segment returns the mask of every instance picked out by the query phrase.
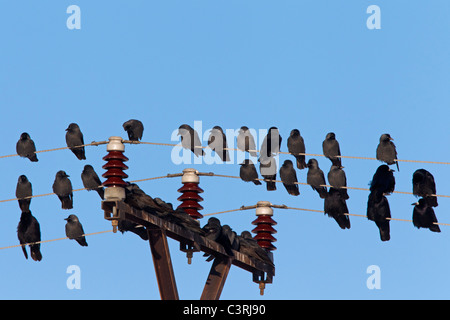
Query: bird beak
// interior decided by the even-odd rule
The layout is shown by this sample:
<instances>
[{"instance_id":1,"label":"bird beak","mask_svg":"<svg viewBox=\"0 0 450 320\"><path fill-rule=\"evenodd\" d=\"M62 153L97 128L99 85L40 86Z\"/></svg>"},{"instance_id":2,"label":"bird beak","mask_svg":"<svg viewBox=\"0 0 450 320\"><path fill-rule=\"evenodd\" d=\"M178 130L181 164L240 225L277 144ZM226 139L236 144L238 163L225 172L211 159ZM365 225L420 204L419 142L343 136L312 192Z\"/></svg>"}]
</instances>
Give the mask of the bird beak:
<instances>
[{"instance_id":1,"label":"bird beak","mask_svg":"<svg viewBox=\"0 0 450 320\"><path fill-rule=\"evenodd\" d=\"M419 203L417 202L413 203L410 205L419 205Z\"/></svg>"},{"instance_id":2,"label":"bird beak","mask_svg":"<svg viewBox=\"0 0 450 320\"><path fill-rule=\"evenodd\" d=\"M68 221L70 219L68 218L64 218L64 220Z\"/></svg>"},{"instance_id":3,"label":"bird beak","mask_svg":"<svg viewBox=\"0 0 450 320\"><path fill-rule=\"evenodd\" d=\"M395 140L391 137L389 137L389 140L393 141Z\"/></svg>"}]
</instances>

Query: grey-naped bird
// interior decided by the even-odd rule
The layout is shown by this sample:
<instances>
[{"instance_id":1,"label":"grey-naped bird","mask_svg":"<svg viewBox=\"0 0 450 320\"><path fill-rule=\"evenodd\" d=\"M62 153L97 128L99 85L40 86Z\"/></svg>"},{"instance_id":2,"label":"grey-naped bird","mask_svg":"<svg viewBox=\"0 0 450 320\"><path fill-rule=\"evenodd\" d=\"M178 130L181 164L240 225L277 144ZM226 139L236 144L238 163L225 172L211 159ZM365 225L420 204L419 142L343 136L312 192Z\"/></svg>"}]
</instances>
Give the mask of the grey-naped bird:
<instances>
[{"instance_id":1,"label":"grey-naped bird","mask_svg":"<svg viewBox=\"0 0 450 320\"><path fill-rule=\"evenodd\" d=\"M339 190L343 199L345 200L349 199L348 193L346 188L341 188L343 187L347 187L347 184L346 175L343 169L345 167L332 165L328 174L328 181L330 185Z\"/></svg>"},{"instance_id":2,"label":"grey-naped bird","mask_svg":"<svg viewBox=\"0 0 450 320\"><path fill-rule=\"evenodd\" d=\"M434 178L432 174L428 171L424 169L417 169L413 174L412 182L413 186L413 194L424 198L430 206L436 207L438 206L437 197L431 195L436 195L436 186Z\"/></svg>"},{"instance_id":3,"label":"grey-naped bird","mask_svg":"<svg viewBox=\"0 0 450 320\"><path fill-rule=\"evenodd\" d=\"M280 177L283 182L283 184L287 191L290 195L297 196L300 194L298 184L295 184L298 182L296 172L294 168L293 164L291 160L285 160L283 164L280 169Z\"/></svg>"},{"instance_id":4,"label":"grey-naped bird","mask_svg":"<svg viewBox=\"0 0 450 320\"><path fill-rule=\"evenodd\" d=\"M82 225L79 220L77 216L73 214L72 214L63 220L66 220L67 222L65 226L65 230L66 236L70 239L76 240L81 246L88 246L84 234L85 234Z\"/></svg>"},{"instance_id":5,"label":"grey-naped bird","mask_svg":"<svg viewBox=\"0 0 450 320\"><path fill-rule=\"evenodd\" d=\"M220 220L214 217L211 217L206 224L202 227L202 231L203 231L206 238L210 240L216 241L218 243L222 245L228 255L234 256L233 251L232 253L234 238L233 240L234 235L231 232L231 228L226 225L222 226ZM207 259L210 260L212 259Z\"/></svg>"},{"instance_id":6,"label":"grey-naped bird","mask_svg":"<svg viewBox=\"0 0 450 320\"><path fill-rule=\"evenodd\" d=\"M83 183L84 188L85 188L89 191L94 190L98 193L102 200L104 199L104 188L101 186L102 184L97 174L94 169L91 165L85 165L83 170L81 174L81 178Z\"/></svg>"},{"instance_id":7,"label":"grey-naped bird","mask_svg":"<svg viewBox=\"0 0 450 320\"><path fill-rule=\"evenodd\" d=\"M438 222L433 207L429 205L426 199L422 198L417 202L412 204L414 206L412 218L414 227L420 228L427 228L433 232L441 232L438 224L434 224Z\"/></svg>"},{"instance_id":8,"label":"grey-naped bird","mask_svg":"<svg viewBox=\"0 0 450 320\"><path fill-rule=\"evenodd\" d=\"M380 165L377 169L374 175L370 184L370 192L377 192L381 194L391 194L395 189L395 178L393 174L393 170L386 165Z\"/></svg>"},{"instance_id":9,"label":"grey-naped bird","mask_svg":"<svg viewBox=\"0 0 450 320\"><path fill-rule=\"evenodd\" d=\"M242 126L239 131L239 133L237 137L237 148L242 151L246 151L250 153L250 155L255 157L257 156L255 140L248 127L244 126Z\"/></svg>"},{"instance_id":10,"label":"grey-naped bird","mask_svg":"<svg viewBox=\"0 0 450 320\"><path fill-rule=\"evenodd\" d=\"M348 214L348 208L346 202L341 193L340 190L330 187L326 197L324 201L324 212L330 217L334 218L342 230L343 229L350 229L350 220Z\"/></svg>"},{"instance_id":11,"label":"grey-naped bird","mask_svg":"<svg viewBox=\"0 0 450 320\"><path fill-rule=\"evenodd\" d=\"M231 161L230 160L230 158L228 150L223 150L228 147L226 137L221 127L219 126L214 126L211 131L208 140L208 145L220 158L223 162Z\"/></svg>"},{"instance_id":12,"label":"grey-naped bird","mask_svg":"<svg viewBox=\"0 0 450 320\"><path fill-rule=\"evenodd\" d=\"M144 129L143 124L141 121L135 119L131 119L123 123L123 129L127 132L129 140L132 141L138 141L142 139Z\"/></svg>"},{"instance_id":13,"label":"grey-naped bird","mask_svg":"<svg viewBox=\"0 0 450 320\"><path fill-rule=\"evenodd\" d=\"M72 185L70 180L68 179L69 175L67 175L65 171L61 170L56 173L55 179L53 185L53 192L57 195L60 200L62 205L62 209L73 209L73 200Z\"/></svg>"},{"instance_id":14,"label":"grey-naped bird","mask_svg":"<svg viewBox=\"0 0 450 320\"><path fill-rule=\"evenodd\" d=\"M260 162L260 170L261 176L265 179L267 192L268 191L273 191L277 189L276 186L276 182L269 180L276 180L277 168L276 161L274 157L270 157L268 162L264 163Z\"/></svg>"},{"instance_id":15,"label":"grey-naped bird","mask_svg":"<svg viewBox=\"0 0 450 320\"><path fill-rule=\"evenodd\" d=\"M249 231L243 231L239 237L238 235L240 246L239 251L243 254L263 261L273 266L273 262L269 255L267 251L261 247L253 237Z\"/></svg>"},{"instance_id":16,"label":"grey-naped bird","mask_svg":"<svg viewBox=\"0 0 450 320\"><path fill-rule=\"evenodd\" d=\"M83 135L77 123L71 123L66 130L66 143L69 148L75 155L79 160L84 160L86 159L85 154L85 150L84 146L80 147L76 147L79 146L84 145L84 142Z\"/></svg>"},{"instance_id":17,"label":"grey-naped bird","mask_svg":"<svg viewBox=\"0 0 450 320\"><path fill-rule=\"evenodd\" d=\"M38 160L36 153L36 149L34 141L31 139L29 134L25 132L23 133L22 133L16 145L16 150L17 154L21 157L27 158L31 161L33 162L37 162Z\"/></svg>"},{"instance_id":18,"label":"grey-naped bird","mask_svg":"<svg viewBox=\"0 0 450 320\"><path fill-rule=\"evenodd\" d=\"M306 151L303 137L300 135L300 131L297 129L293 129L291 132L289 137L287 141L288 151L289 153L293 154L296 159L297 164L297 168L301 170L302 169L306 168L305 156L304 154ZM298 154L301 153L303 154Z\"/></svg>"},{"instance_id":19,"label":"grey-naped bird","mask_svg":"<svg viewBox=\"0 0 450 320\"><path fill-rule=\"evenodd\" d=\"M28 255L27 253L25 244L29 243L30 251L31 258L35 261L41 261L42 257L40 250L40 243L34 245L33 243L41 241L41 235L39 223L29 210L21 213L20 220L17 229L17 233L19 242L22 246L22 248L25 258L28 259Z\"/></svg>"},{"instance_id":20,"label":"grey-naped bird","mask_svg":"<svg viewBox=\"0 0 450 320\"><path fill-rule=\"evenodd\" d=\"M19 206L22 212L24 212L29 211L29 207L31 202L31 198L25 199L21 199L27 197L32 196L32 185L31 183L25 175L20 175L22 176L19 176L16 188L16 198L18 198L18 200Z\"/></svg>"},{"instance_id":21,"label":"grey-naped bird","mask_svg":"<svg viewBox=\"0 0 450 320\"><path fill-rule=\"evenodd\" d=\"M376 151L376 159L377 159L386 163L389 165L391 165L395 163L397 167L398 172L399 170L399 166L398 161L396 161L397 157L397 153L395 144L391 141L395 140L388 134L386 133L380 136L379 144L378 145Z\"/></svg>"},{"instance_id":22,"label":"grey-naped bird","mask_svg":"<svg viewBox=\"0 0 450 320\"><path fill-rule=\"evenodd\" d=\"M197 156L202 156L204 155L204 151L202 147L201 148L202 144L197 132L190 126L186 124L184 124L179 127L178 132L179 137L180 136L181 140L181 144L183 148L190 150Z\"/></svg>"},{"instance_id":23,"label":"grey-naped bird","mask_svg":"<svg viewBox=\"0 0 450 320\"><path fill-rule=\"evenodd\" d=\"M320 197L320 198L325 199L327 195L327 188L322 185L326 185L325 179L323 171L319 168L318 162L317 160L313 158L308 161L307 165L308 169L307 176L307 183L311 186L313 190L317 191Z\"/></svg>"},{"instance_id":24,"label":"grey-naped bird","mask_svg":"<svg viewBox=\"0 0 450 320\"><path fill-rule=\"evenodd\" d=\"M390 220L387 218L391 218L391 214L389 204L387 198L382 194L378 192L371 192L368 198L367 213L367 217L369 220L374 221L379 230L380 237L381 241L390 241Z\"/></svg>"},{"instance_id":25,"label":"grey-naped bird","mask_svg":"<svg viewBox=\"0 0 450 320\"><path fill-rule=\"evenodd\" d=\"M270 127L269 130L262 143L260 151L260 158L257 160L261 162L266 162L269 157L276 155L280 152L281 145L282 139L280 135L277 127Z\"/></svg>"},{"instance_id":26,"label":"grey-naped bird","mask_svg":"<svg viewBox=\"0 0 450 320\"><path fill-rule=\"evenodd\" d=\"M248 182L252 182L256 185L261 185L262 183L258 180L258 174L256 170L256 168L252 161L249 159L245 159L243 163L240 164L240 177L243 181Z\"/></svg>"},{"instance_id":27,"label":"grey-naped bird","mask_svg":"<svg viewBox=\"0 0 450 320\"><path fill-rule=\"evenodd\" d=\"M324 139L322 146L324 155L332 162L332 165L338 166L342 166L341 158L337 156L341 156L339 144L335 137L335 133L331 132L326 135L325 141Z\"/></svg>"}]
</instances>

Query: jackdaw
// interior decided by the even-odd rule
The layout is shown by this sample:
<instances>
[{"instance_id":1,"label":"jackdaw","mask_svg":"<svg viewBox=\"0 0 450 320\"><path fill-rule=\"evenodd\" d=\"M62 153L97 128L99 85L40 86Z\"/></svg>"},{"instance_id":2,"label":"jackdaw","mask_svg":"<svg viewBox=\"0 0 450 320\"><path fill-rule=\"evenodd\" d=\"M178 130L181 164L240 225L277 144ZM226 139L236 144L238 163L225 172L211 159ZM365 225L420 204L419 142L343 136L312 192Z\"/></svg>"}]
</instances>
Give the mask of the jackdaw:
<instances>
[{"instance_id":1,"label":"jackdaw","mask_svg":"<svg viewBox=\"0 0 450 320\"><path fill-rule=\"evenodd\" d=\"M395 178L393 174L393 170L386 165L380 165L377 169L374 175L370 184L370 192L377 192L381 194L391 194L395 189Z\"/></svg>"},{"instance_id":2,"label":"jackdaw","mask_svg":"<svg viewBox=\"0 0 450 320\"><path fill-rule=\"evenodd\" d=\"M367 214L367 218L375 222L379 230L380 236L381 241L386 241L390 240L390 220L387 218L391 218L390 207L387 199L382 193L376 192L371 192L368 197Z\"/></svg>"},{"instance_id":3,"label":"jackdaw","mask_svg":"<svg viewBox=\"0 0 450 320\"><path fill-rule=\"evenodd\" d=\"M228 150L224 150L224 148L228 148L226 137L221 127L219 126L214 126L211 131L208 140L208 145L212 150L216 152L222 161L225 162L230 161L230 158Z\"/></svg>"},{"instance_id":4,"label":"jackdaw","mask_svg":"<svg viewBox=\"0 0 450 320\"><path fill-rule=\"evenodd\" d=\"M66 136L66 143L69 148L76 156L79 160L84 160L86 159L85 154L85 150L84 146L80 146L85 144L84 143L83 135L77 123L71 123L66 130L67 131Z\"/></svg>"},{"instance_id":5,"label":"jackdaw","mask_svg":"<svg viewBox=\"0 0 450 320\"><path fill-rule=\"evenodd\" d=\"M287 141L288 151L289 153L293 154L296 159L298 169L302 169L306 168L305 155L304 156L305 151L305 147L304 140L300 133L298 129L293 129L291 132L289 137Z\"/></svg>"},{"instance_id":6,"label":"jackdaw","mask_svg":"<svg viewBox=\"0 0 450 320\"><path fill-rule=\"evenodd\" d=\"M33 162L37 162L38 160L36 153L36 149L34 141L31 139L29 134L25 132L23 133L22 133L16 145L16 150L17 154L21 157L27 158L31 161Z\"/></svg>"},{"instance_id":7,"label":"jackdaw","mask_svg":"<svg viewBox=\"0 0 450 320\"><path fill-rule=\"evenodd\" d=\"M413 186L413 194L417 196L423 197L428 203L429 206L438 207L437 197L431 195L436 195L436 186L434 178L431 173L424 169L417 169L413 174L412 182Z\"/></svg>"},{"instance_id":8,"label":"jackdaw","mask_svg":"<svg viewBox=\"0 0 450 320\"><path fill-rule=\"evenodd\" d=\"M32 185L31 183L25 175L21 175L20 177L19 175L18 182L16 188L16 198L18 198L18 200L19 206L22 212L24 212L29 211L29 207L31 202L31 198L26 199L22 199L24 198L32 196Z\"/></svg>"},{"instance_id":9,"label":"jackdaw","mask_svg":"<svg viewBox=\"0 0 450 320\"><path fill-rule=\"evenodd\" d=\"M204 155L204 151L202 147L201 141L199 137L197 132L190 126L186 124L184 124L179 127L177 136L178 135L179 135L181 139L181 144L183 148L191 150L196 156L202 156Z\"/></svg>"},{"instance_id":10,"label":"jackdaw","mask_svg":"<svg viewBox=\"0 0 450 320\"><path fill-rule=\"evenodd\" d=\"M328 174L328 181L330 185L339 190L339 192L344 200L350 199L347 192L347 189L342 187L347 187L346 175L343 169L345 167L332 165Z\"/></svg>"},{"instance_id":11,"label":"jackdaw","mask_svg":"<svg viewBox=\"0 0 450 320\"><path fill-rule=\"evenodd\" d=\"M331 132L327 134L325 139L322 145L324 156L331 160L333 166L342 166L340 156L341 156L339 144L337 140L335 138L335 133Z\"/></svg>"},{"instance_id":12,"label":"jackdaw","mask_svg":"<svg viewBox=\"0 0 450 320\"><path fill-rule=\"evenodd\" d=\"M65 228L66 235L69 239L73 239L77 241L81 246L88 246L84 234L85 234L82 225L79 220L77 216L73 214L71 214L67 218L63 219L67 221Z\"/></svg>"},{"instance_id":13,"label":"jackdaw","mask_svg":"<svg viewBox=\"0 0 450 320\"><path fill-rule=\"evenodd\" d=\"M260 155L259 161L262 162L266 163L267 159L273 155L277 155L280 151L282 139L277 128L276 127L273 127L269 128L268 132L263 141L261 146Z\"/></svg>"},{"instance_id":14,"label":"jackdaw","mask_svg":"<svg viewBox=\"0 0 450 320\"><path fill-rule=\"evenodd\" d=\"M81 177L83 184L84 188L85 188L89 191L94 190L98 193L102 200L104 199L104 188L101 186L102 184L97 174L94 169L91 165L85 165L81 175Z\"/></svg>"},{"instance_id":15,"label":"jackdaw","mask_svg":"<svg viewBox=\"0 0 450 320\"><path fill-rule=\"evenodd\" d=\"M253 237L249 231L243 231L240 236L238 236L240 244L239 250L241 253L249 256L263 261L273 266L273 261L270 257L267 251L261 247Z\"/></svg>"},{"instance_id":16,"label":"jackdaw","mask_svg":"<svg viewBox=\"0 0 450 320\"><path fill-rule=\"evenodd\" d=\"M143 124L140 120L131 119L123 123L123 127L126 132L127 132L129 140L132 141L138 141L142 139L144 129Z\"/></svg>"},{"instance_id":17,"label":"jackdaw","mask_svg":"<svg viewBox=\"0 0 450 320\"><path fill-rule=\"evenodd\" d=\"M260 163L260 170L261 176L265 179L267 191L272 191L276 190L276 182L270 180L276 180L277 169L275 157L270 157L269 161L266 162L268 163Z\"/></svg>"},{"instance_id":18,"label":"jackdaw","mask_svg":"<svg viewBox=\"0 0 450 320\"><path fill-rule=\"evenodd\" d=\"M27 253L25 244L29 244L31 257L35 261L41 261L42 257L40 250L40 243L34 243L42 241L41 240L40 225L36 218L32 214L30 211L25 211L21 213L20 221L17 228L17 233L19 241L22 246L22 249L26 259L28 259L28 255Z\"/></svg>"},{"instance_id":19,"label":"jackdaw","mask_svg":"<svg viewBox=\"0 0 450 320\"><path fill-rule=\"evenodd\" d=\"M326 197L324 201L324 212L330 217L334 218L342 230L343 229L350 229L350 220L347 214L349 210L346 204L346 202L341 193L338 189L331 187L328 192Z\"/></svg>"},{"instance_id":20,"label":"jackdaw","mask_svg":"<svg viewBox=\"0 0 450 320\"><path fill-rule=\"evenodd\" d=\"M53 185L53 192L57 195L60 200L62 205L62 209L73 209L73 200L72 185L70 180L68 179L69 175L67 175L65 171L61 170L56 173L55 179Z\"/></svg>"},{"instance_id":21,"label":"jackdaw","mask_svg":"<svg viewBox=\"0 0 450 320\"><path fill-rule=\"evenodd\" d=\"M323 185L326 185L325 179L323 171L319 168L318 162L317 160L313 158L308 161L307 165L308 169L307 176L307 183L311 186L313 190L317 191L320 197L320 198L325 199L327 195L327 188Z\"/></svg>"},{"instance_id":22,"label":"jackdaw","mask_svg":"<svg viewBox=\"0 0 450 320\"><path fill-rule=\"evenodd\" d=\"M258 179L258 174L256 170L256 168L253 163L250 159L245 159L243 163L240 164L240 176L243 181L248 182L252 182L256 185L261 185L261 183Z\"/></svg>"},{"instance_id":23,"label":"jackdaw","mask_svg":"<svg viewBox=\"0 0 450 320\"><path fill-rule=\"evenodd\" d=\"M397 157L397 153L395 145L392 141L394 140L390 135L386 133L381 135L379 143L377 147L376 154L376 159L377 159L386 163L389 165L396 163L397 169L399 172L399 166L398 161L396 161Z\"/></svg>"},{"instance_id":24,"label":"jackdaw","mask_svg":"<svg viewBox=\"0 0 450 320\"><path fill-rule=\"evenodd\" d=\"M285 160L281 168L280 169L280 177L282 181L284 186L289 194L294 196L298 196L300 194L298 184L295 184L298 182L296 173L293 164L291 160Z\"/></svg>"},{"instance_id":25,"label":"jackdaw","mask_svg":"<svg viewBox=\"0 0 450 320\"><path fill-rule=\"evenodd\" d=\"M248 127L244 126L242 126L239 131L239 133L237 137L237 148L240 150L245 152L245 151L249 152L251 156L255 157L257 156L255 140Z\"/></svg>"},{"instance_id":26,"label":"jackdaw","mask_svg":"<svg viewBox=\"0 0 450 320\"><path fill-rule=\"evenodd\" d=\"M412 204L414 206L412 218L414 227L420 228L427 228L431 231L436 232L441 232L438 224L434 224L438 222L433 208L424 198L420 198L418 202Z\"/></svg>"},{"instance_id":27,"label":"jackdaw","mask_svg":"<svg viewBox=\"0 0 450 320\"><path fill-rule=\"evenodd\" d=\"M220 220L214 217L208 218L208 222L201 228L204 234L207 239L212 240L222 245L228 255L234 256L233 251L232 253L233 241L232 236L230 232L232 228L226 227L224 231L223 228L227 225L222 226Z\"/></svg>"}]
</instances>

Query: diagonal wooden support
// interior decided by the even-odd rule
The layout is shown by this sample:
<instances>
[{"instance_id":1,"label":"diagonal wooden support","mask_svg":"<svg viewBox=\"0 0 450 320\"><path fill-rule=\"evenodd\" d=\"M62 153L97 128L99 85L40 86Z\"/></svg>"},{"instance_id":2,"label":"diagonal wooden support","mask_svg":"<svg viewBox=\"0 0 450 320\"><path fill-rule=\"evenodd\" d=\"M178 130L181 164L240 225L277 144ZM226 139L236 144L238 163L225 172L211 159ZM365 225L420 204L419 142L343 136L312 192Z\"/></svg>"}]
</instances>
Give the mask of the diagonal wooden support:
<instances>
[{"instance_id":1,"label":"diagonal wooden support","mask_svg":"<svg viewBox=\"0 0 450 320\"><path fill-rule=\"evenodd\" d=\"M179 300L179 299L172 263L166 235L164 230L154 226L149 226L147 230L154 266L160 294L162 300Z\"/></svg>"},{"instance_id":2,"label":"diagonal wooden support","mask_svg":"<svg viewBox=\"0 0 450 320\"><path fill-rule=\"evenodd\" d=\"M231 266L231 259L229 258L219 256L215 258L213 263L209 274L203 291L200 300L219 300L224 285Z\"/></svg>"}]
</instances>

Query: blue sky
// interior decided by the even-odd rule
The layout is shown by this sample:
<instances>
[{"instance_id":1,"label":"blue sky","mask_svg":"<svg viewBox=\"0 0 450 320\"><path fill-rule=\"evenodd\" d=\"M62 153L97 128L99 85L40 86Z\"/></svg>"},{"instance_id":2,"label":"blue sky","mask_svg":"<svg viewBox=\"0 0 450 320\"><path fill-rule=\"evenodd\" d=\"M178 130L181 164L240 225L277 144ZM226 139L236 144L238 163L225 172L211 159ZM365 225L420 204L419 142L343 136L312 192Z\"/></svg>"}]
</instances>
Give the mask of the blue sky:
<instances>
[{"instance_id":1,"label":"blue sky","mask_svg":"<svg viewBox=\"0 0 450 320\"><path fill-rule=\"evenodd\" d=\"M140 119L145 127L143 141L171 143L172 132L181 124L202 121L203 131L218 125L225 129L236 129L243 125L257 130L277 126L283 138L282 151L287 151L286 142L290 131L296 127L302 132L308 153L321 153L321 143L329 131L335 132L343 155L374 157L380 134L387 132L394 138L400 159L448 161L450 82L448 1L252 1L75 1L0 1L0 90L2 155L14 154L16 142L23 131L29 132L39 150L65 146L64 130L72 121L79 124L86 142L105 140L112 135L126 136L121 123L132 118ZM382 244L374 223L364 218L351 217L351 230L340 230L335 221L319 213L275 210L274 218L277 222L276 276L262 297L248 272L232 266L221 299L448 299L450 228L442 225L440 234L416 228L410 223L391 221L391 241ZM41 245L43 260L38 263L25 259L20 248L0 250L0 299L159 299L149 245L133 234L108 233L87 238L90 247L82 248L75 241L64 240ZM70 175L74 188L82 188L80 174L85 164L90 164L102 175L106 146L87 147L85 161L80 161L68 150L38 154L38 163L15 157L1 159L3 180L0 199L13 199L18 176L25 173L32 183L34 194L49 193L57 170L64 170ZM309 186L300 186L300 197L289 196L281 184L275 192L234 179L201 176L203 214L238 208L264 200L299 208L323 209L323 202ZM32 199L31 210L41 224L42 240L64 237L65 218L72 213L78 215L87 233L111 229L110 224L104 219L97 193L83 191L74 194L74 210L62 211L56 195ZM170 146L126 145L129 181L180 172L193 164L176 165L172 162ZM170 239L171 252L180 299L196 299L200 297L210 266L199 253L195 254L192 265L188 265L176 242ZM411 191L412 172L423 167L435 175L438 194L450 195L449 166L417 163L400 163L400 172L395 172L397 191ZM0 247L18 244L16 229L20 216L19 205L15 202L1 203L1 224ZM376 161L343 159L349 187L366 187L380 163ZM148 194L176 204L181 180L174 178L139 183ZM256 214L251 210L219 215L220 220L238 232L251 229ZM414 195L394 194L388 197L393 218L411 219ZM350 213L365 214L368 192L351 190L347 203ZM194 165L200 171L239 175L239 166L235 164ZM81 10L81 30L69 30L66 26L67 6L77 4ZM381 30L368 30L366 8L374 3L381 8ZM69 290L66 285L69 265L79 265L81 272L81 290ZM366 285L369 265L378 265L381 271L381 289L369 290ZM439 222L449 223L450 201L439 197L439 205L435 210ZM327 174L331 161L320 156L319 165ZM299 181L306 182L306 170L297 171ZM281 154L280 162L291 157Z\"/></svg>"}]
</instances>

